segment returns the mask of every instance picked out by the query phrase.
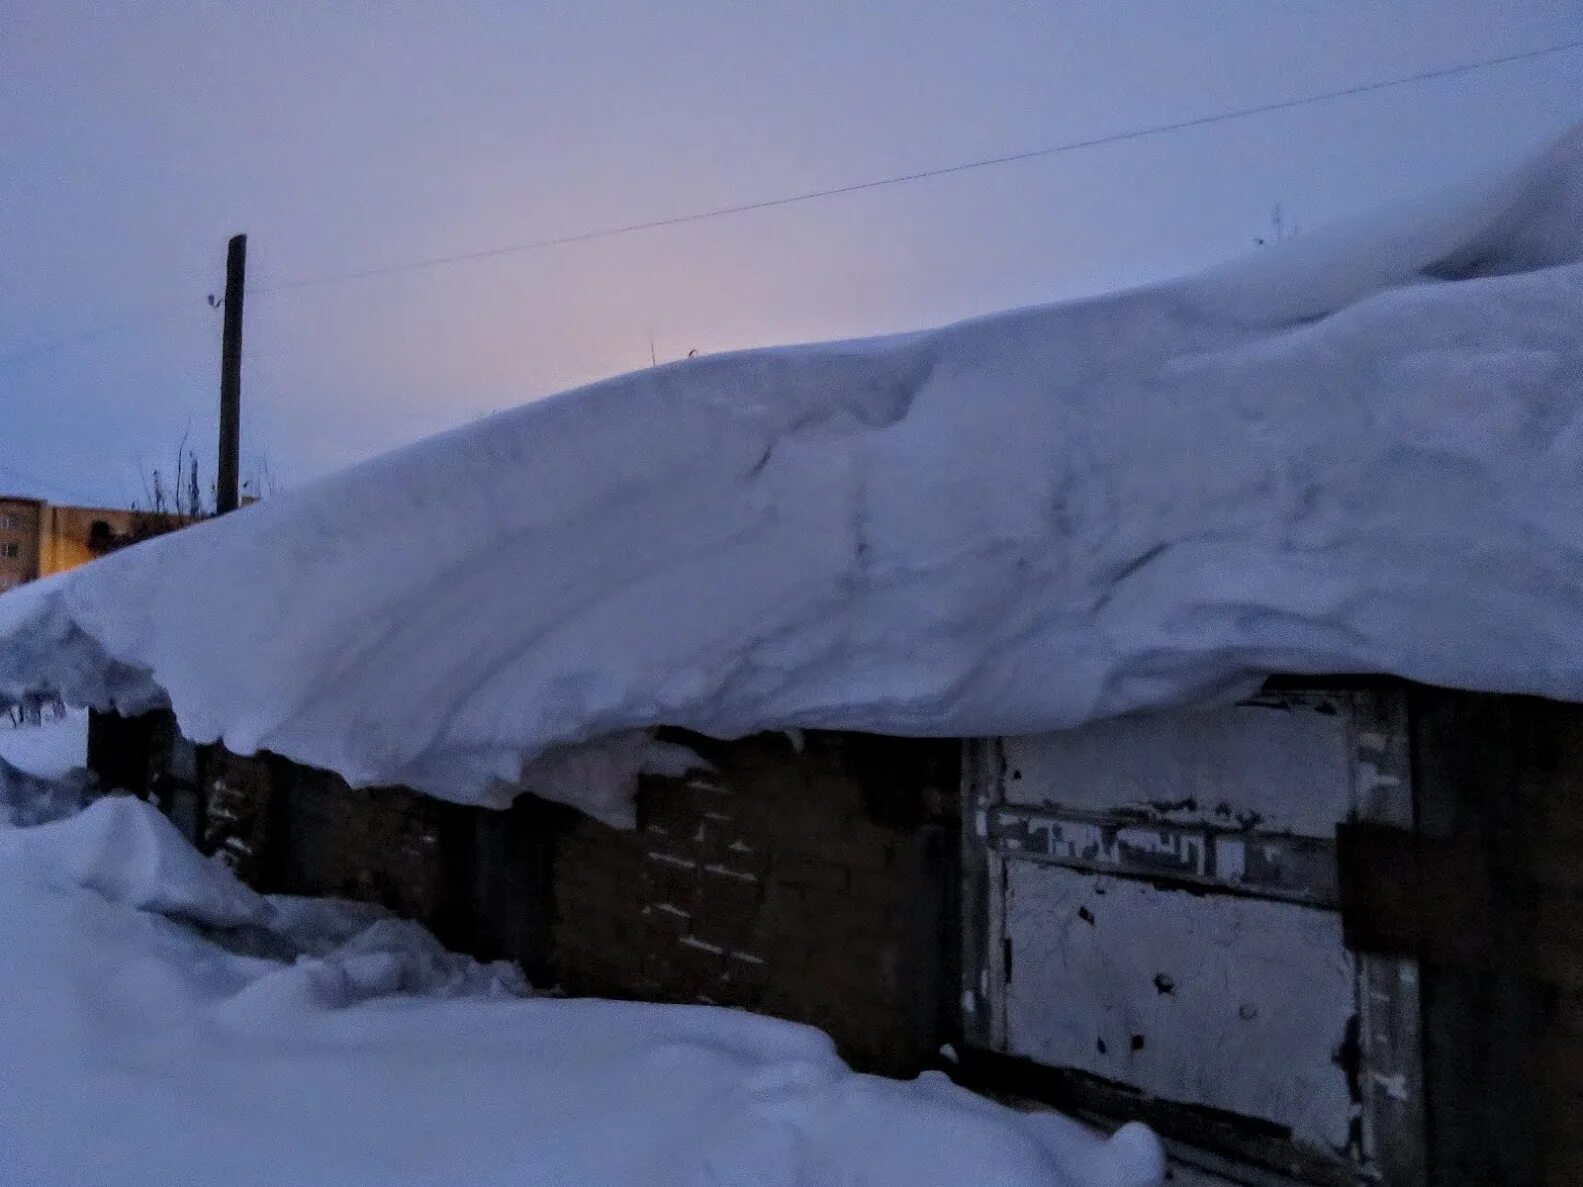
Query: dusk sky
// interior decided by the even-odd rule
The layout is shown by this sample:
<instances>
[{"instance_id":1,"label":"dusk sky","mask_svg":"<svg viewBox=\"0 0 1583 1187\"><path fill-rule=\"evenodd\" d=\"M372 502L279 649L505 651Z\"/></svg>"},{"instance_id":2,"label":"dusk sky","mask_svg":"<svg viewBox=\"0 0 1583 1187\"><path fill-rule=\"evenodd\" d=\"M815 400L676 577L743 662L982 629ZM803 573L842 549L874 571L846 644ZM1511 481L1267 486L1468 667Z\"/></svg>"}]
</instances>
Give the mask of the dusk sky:
<instances>
[{"instance_id":1,"label":"dusk sky","mask_svg":"<svg viewBox=\"0 0 1583 1187\"><path fill-rule=\"evenodd\" d=\"M618 371L666 360L742 347L893 331L1158 279L1252 249L1279 203L1287 223L1308 228L1511 161L1583 117L1583 50L1034 160L590 242L360 280L271 289L305 279L645 221L1061 144L1583 39L1583 0L1299 0L1204 3L722 2L133 4L0 1L0 492L122 504L142 497L143 475L170 462L185 432L212 474L220 321L205 299L222 288L226 237L250 234L242 469L287 487L437 430Z\"/></svg>"}]
</instances>

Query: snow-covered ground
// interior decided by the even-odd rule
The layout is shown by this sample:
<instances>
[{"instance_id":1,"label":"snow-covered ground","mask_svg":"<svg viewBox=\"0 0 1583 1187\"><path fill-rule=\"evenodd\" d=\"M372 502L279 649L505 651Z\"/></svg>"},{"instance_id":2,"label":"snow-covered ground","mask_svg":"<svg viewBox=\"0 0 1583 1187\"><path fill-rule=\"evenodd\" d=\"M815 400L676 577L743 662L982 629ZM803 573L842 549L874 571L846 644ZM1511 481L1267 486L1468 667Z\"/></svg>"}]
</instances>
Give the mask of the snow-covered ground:
<instances>
[{"instance_id":1,"label":"snow-covered ground","mask_svg":"<svg viewBox=\"0 0 1583 1187\"><path fill-rule=\"evenodd\" d=\"M25 773L42 778L53 778L86 764L87 712L76 708L59 715L46 711L38 722L16 723L0 712L0 760Z\"/></svg>"},{"instance_id":2,"label":"snow-covered ground","mask_svg":"<svg viewBox=\"0 0 1583 1187\"><path fill-rule=\"evenodd\" d=\"M0 699L56 689L74 703L172 704L187 735L336 770L356 784L403 783L455 800L499 803L527 787L619 821L633 768L685 759L647 743L648 728L668 724L726 737L769 728L846 728L916 736L1039 732L1139 709L1235 697L1272 672L1387 672L1444 685L1583 699L1583 129L1517 172L1359 226L1301 237L1205 275L1099 299L1019 310L909 336L705 357L613 379L444 434L274 499L0 596Z\"/></svg>"},{"instance_id":3,"label":"snow-covered ground","mask_svg":"<svg viewBox=\"0 0 1583 1187\"><path fill-rule=\"evenodd\" d=\"M115 796L61 822L0 832L0 1182L17 1187L736 1187L1148 1187L1161 1177L1159 1146L1146 1130L1131 1126L1107 1141L1059 1116L1018 1114L958 1089L938 1074L905 1083L851 1073L819 1031L727 1009L529 997L514 970L446 954L422 929L347 903L259 897L189 847L162 816L140 801Z\"/></svg>"},{"instance_id":4,"label":"snow-covered ground","mask_svg":"<svg viewBox=\"0 0 1583 1187\"><path fill-rule=\"evenodd\" d=\"M81 808L91 778L83 768L86 761L87 712L80 710L57 711L47 706L43 712L18 723L11 714L0 714L0 827L43 823L72 813Z\"/></svg>"}]
</instances>

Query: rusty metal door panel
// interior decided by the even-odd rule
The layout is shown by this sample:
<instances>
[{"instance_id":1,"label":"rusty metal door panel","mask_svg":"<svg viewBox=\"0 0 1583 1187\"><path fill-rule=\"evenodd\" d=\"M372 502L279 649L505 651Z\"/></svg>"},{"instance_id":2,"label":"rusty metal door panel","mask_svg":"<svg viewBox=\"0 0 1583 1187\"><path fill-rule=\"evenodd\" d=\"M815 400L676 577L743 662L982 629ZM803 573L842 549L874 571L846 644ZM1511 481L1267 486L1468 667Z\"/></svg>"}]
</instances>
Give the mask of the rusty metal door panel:
<instances>
[{"instance_id":1,"label":"rusty metal door panel","mask_svg":"<svg viewBox=\"0 0 1583 1187\"><path fill-rule=\"evenodd\" d=\"M1231 708L1119 718L1070 731L1002 739L1005 764L1004 802L1015 805L1040 805L1112 813L1138 813L1179 822L1195 821L1328 838L1349 809L1349 771L1353 758L1346 698L1307 692L1268 696Z\"/></svg>"},{"instance_id":2,"label":"rusty metal door panel","mask_svg":"<svg viewBox=\"0 0 1583 1187\"><path fill-rule=\"evenodd\" d=\"M1236 1178L1246 1166L1248 1182L1425 1185L1421 1031L1416 965L1409 959L1349 951L1342 919L1336 830L1347 822L1374 822L1412 833L1414 814L1407 754L1406 701L1399 688L1289 688L1222 710L1144 715L1046 735L986 740L968 747L964 764L963 1027L970 1046L1050 1074L1068 1103L1119 1119L1138 1116Z\"/></svg>"},{"instance_id":3,"label":"rusty metal door panel","mask_svg":"<svg viewBox=\"0 0 1583 1187\"><path fill-rule=\"evenodd\" d=\"M1195 895L1127 879L1106 878L1014 861L1007 870L1005 941L1011 967L1005 1000L1007 1050L1046 1064L1085 1071L1174 1101L1225 1110L1290 1128L1294 1136L1321 1148L1343 1149L1348 1141L1354 1105L1342 1056L1356 1005L1356 963L1342 946L1339 916L1331 912L1249 898Z\"/></svg>"},{"instance_id":4,"label":"rusty metal door panel","mask_svg":"<svg viewBox=\"0 0 1583 1187\"><path fill-rule=\"evenodd\" d=\"M1101 813L997 806L987 810L981 823L989 847L1007 858L1123 877L1166 880L1272 899L1334 908L1338 903L1336 842L1313 837L1257 832L1211 825L1182 825L1153 821L1133 821Z\"/></svg>"}]
</instances>

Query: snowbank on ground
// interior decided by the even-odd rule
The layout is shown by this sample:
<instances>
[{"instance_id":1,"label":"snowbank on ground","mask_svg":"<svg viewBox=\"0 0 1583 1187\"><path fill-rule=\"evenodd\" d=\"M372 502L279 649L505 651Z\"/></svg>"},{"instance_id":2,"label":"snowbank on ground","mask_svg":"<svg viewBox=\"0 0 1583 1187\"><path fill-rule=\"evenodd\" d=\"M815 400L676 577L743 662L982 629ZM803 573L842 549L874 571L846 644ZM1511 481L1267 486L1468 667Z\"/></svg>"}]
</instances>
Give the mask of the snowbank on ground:
<instances>
[{"instance_id":1,"label":"snowbank on ground","mask_svg":"<svg viewBox=\"0 0 1583 1187\"><path fill-rule=\"evenodd\" d=\"M723 1009L529 998L514 971L448 954L420 928L347 903L258 897L191 850L164 818L142 802L116 796L63 823L0 832L0 1165L10 1187L303 1187L521 1187L720 1187L967 1187L1149 1187L1162 1177L1159 1144L1137 1125L1107 1141L1059 1116L1017 1114L960 1090L938 1075L906 1083L852 1074L817 1030Z\"/></svg>"},{"instance_id":2,"label":"snowbank on ground","mask_svg":"<svg viewBox=\"0 0 1583 1187\"><path fill-rule=\"evenodd\" d=\"M36 715L30 712L19 721L8 715L0 715L0 827L39 824L73 814L81 808L95 780L85 771L87 713L80 711L57 712L58 707L51 707Z\"/></svg>"},{"instance_id":3,"label":"snowbank on ground","mask_svg":"<svg viewBox=\"0 0 1583 1187\"><path fill-rule=\"evenodd\" d=\"M139 708L169 700L188 736L246 752L262 747L365 784L403 783L455 800L500 803L527 785L615 820L632 770L678 763L642 732L662 723L727 737L769 728L847 728L912 736L1039 732L1135 710L1235 697L1272 672L1386 672L1452 686L1583 699L1583 129L1517 173L1368 224L1289 242L1203 276L1103 298L1009 312L921 334L703 358L613 379L427 440L287 495L0 596L0 697L56 689L74 703Z\"/></svg>"},{"instance_id":4,"label":"snowbank on ground","mask_svg":"<svg viewBox=\"0 0 1583 1187\"><path fill-rule=\"evenodd\" d=\"M0 753L0 827L35 825L60 819L81 810L96 782L88 772L79 770L53 778L43 778L14 766Z\"/></svg>"},{"instance_id":5,"label":"snowbank on ground","mask_svg":"<svg viewBox=\"0 0 1583 1187\"><path fill-rule=\"evenodd\" d=\"M87 712L69 709L63 713L45 711L35 721L30 717L18 722L0 713L0 759L29 774L45 779L54 778L86 765Z\"/></svg>"}]
</instances>

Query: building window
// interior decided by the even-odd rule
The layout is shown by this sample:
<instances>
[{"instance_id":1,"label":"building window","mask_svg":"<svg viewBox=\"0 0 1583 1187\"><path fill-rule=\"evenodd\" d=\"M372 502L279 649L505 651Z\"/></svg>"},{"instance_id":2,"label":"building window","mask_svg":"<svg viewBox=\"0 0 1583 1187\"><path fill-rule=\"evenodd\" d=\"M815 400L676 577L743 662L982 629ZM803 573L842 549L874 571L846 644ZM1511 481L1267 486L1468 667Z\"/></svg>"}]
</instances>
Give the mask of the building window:
<instances>
[{"instance_id":1,"label":"building window","mask_svg":"<svg viewBox=\"0 0 1583 1187\"><path fill-rule=\"evenodd\" d=\"M15 542L0 542L0 559L15 559L19 558L20 552L20 545Z\"/></svg>"},{"instance_id":2,"label":"building window","mask_svg":"<svg viewBox=\"0 0 1583 1187\"><path fill-rule=\"evenodd\" d=\"M14 530L20 527L20 522L15 515L7 512L0 512L0 530Z\"/></svg>"}]
</instances>

